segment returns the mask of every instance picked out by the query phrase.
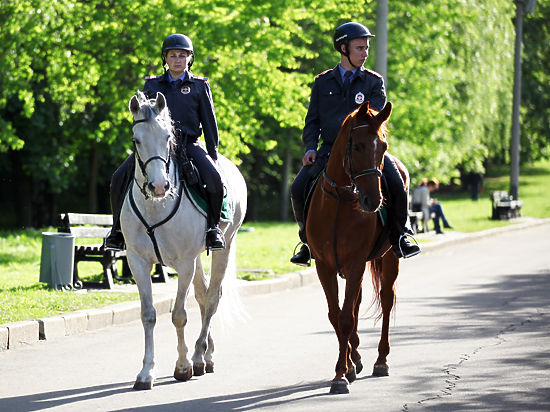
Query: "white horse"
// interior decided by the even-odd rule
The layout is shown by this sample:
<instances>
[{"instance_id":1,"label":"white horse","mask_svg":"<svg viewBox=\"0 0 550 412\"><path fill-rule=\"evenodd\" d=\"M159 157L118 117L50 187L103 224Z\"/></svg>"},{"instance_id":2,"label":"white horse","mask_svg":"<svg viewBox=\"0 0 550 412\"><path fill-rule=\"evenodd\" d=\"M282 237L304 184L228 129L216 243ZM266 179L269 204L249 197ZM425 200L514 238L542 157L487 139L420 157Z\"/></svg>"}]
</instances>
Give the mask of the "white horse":
<instances>
[{"instance_id":1,"label":"white horse","mask_svg":"<svg viewBox=\"0 0 550 412\"><path fill-rule=\"evenodd\" d=\"M172 318L178 337L178 357L175 367L174 378L183 381L213 371L214 364L212 360L214 345L210 330L211 319L217 309L221 294L221 284L225 275L236 277L236 233L243 221L246 209L246 184L237 167L225 157L218 155L218 167L230 195L234 202L233 220L219 224L225 235L226 249L213 251L210 282L206 278L201 264L200 255L205 249L206 218L195 207L182 190L182 184L178 175L178 166L173 156L176 143L171 118L163 95L158 93L155 99L147 100L143 93L139 92L128 103L134 120L133 129L134 152L136 160L135 179L125 198L121 214L121 225L127 247L127 259L139 290L141 305L141 318L145 334L145 351L142 368L137 376L134 389L151 389L154 382L154 346L153 331L156 321L156 312L153 306L151 272L153 264L160 262L175 269L178 275L178 288ZM184 333L187 317L185 306L189 288L192 281L202 317L202 327L190 363Z\"/></svg>"}]
</instances>

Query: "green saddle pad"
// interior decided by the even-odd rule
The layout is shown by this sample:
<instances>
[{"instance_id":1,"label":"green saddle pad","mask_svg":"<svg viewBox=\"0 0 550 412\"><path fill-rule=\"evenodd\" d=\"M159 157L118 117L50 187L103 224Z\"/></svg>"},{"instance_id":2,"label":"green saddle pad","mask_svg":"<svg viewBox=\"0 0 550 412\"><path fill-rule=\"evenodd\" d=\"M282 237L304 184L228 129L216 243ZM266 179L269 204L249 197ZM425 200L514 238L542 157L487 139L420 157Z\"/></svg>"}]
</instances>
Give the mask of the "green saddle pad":
<instances>
[{"instance_id":1,"label":"green saddle pad","mask_svg":"<svg viewBox=\"0 0 550 412\"><path fill-rule=\"evenodd\" d=\"M221 221L228 222L233 221L234 211L234 204L227 188L224 183L224 194L221 213ZM194 187L189 187L185 182L187 191L190 199L199 212L206 217L207 213L207 205L206 201L199 193Z\"/></svg>"},{"instance_id":2,"label":"green saddle pad","mask_svg":"<svg viewBox=\"0 0 550 412\"><path fill-rule=\"evenodd\" d=\"M379 218L382 224L382 226L386 226L388 223L388 213L387 208L385 205L381 207L378 212Z\"/></svg>"}]
</instances>

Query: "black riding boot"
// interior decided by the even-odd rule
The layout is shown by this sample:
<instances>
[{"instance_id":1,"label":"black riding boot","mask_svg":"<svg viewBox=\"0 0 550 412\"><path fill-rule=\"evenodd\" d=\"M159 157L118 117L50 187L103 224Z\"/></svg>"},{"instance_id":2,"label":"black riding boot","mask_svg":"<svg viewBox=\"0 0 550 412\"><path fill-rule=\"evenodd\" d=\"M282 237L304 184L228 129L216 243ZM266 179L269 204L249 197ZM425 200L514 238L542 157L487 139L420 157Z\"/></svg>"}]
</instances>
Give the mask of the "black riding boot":
<instances>
[{"instance_id":1,"label":"black riding boot","mask_svg":"<svg viewBox=\"0 0 550 412\"><path fill-rule=\"evenodd\" d=\"M111 205L113 216L113 224L111 230L105 239L104 244L104 248L112 250L121 250L125 249L125 243L120 224L120 216L124 198L131 183L133 178L134 166L134 156L130 155L126 160L113 175L111 181L110 193Z\"/></svg>"},{"instance_id":2,"label":"black riding boot","mask_svg":"<svg viewBox=\"0 0 550 412\"><path fill-rule=\"evenodd\" d=\"M223 200L223 190L221 193L215 192L207 192L207 199L208 205L207 222L208 228L206 234L205 247L206 245L207 250L219 250L225 248L225 240L224 235L219 226L220 219Z\"/></svg>"},{"instance_id":3,"label":"black riding boot","mask_svg":"<svg viewBox=\"0 0 550 412\"><path fill-rule=\"evenodd\" d=\"M296 221L299 226L299 236L302 243L300 250L291 257L290 261L295 264L308 267L311 266L311 254L307 242L305 231L304 207L303 202L292 197L291 196L292 205Z\"/></svg>"},{"instance_id":4,"label":"black riding boot","mask_svg":"<svg viewBox=\"0 0 550 412\"><path fill-rule=\"evenodd\" d=\"M396 165L390 157L386 155L384 161L383 174L386 180L389 193L390 200L388 204L388 213L390 228L389 238L394 254L399 258L409 258L421 252L420 248L417 243L412 243L408 238L414 239L408 215L408 194Z\"/></svg>"}]
</instances>

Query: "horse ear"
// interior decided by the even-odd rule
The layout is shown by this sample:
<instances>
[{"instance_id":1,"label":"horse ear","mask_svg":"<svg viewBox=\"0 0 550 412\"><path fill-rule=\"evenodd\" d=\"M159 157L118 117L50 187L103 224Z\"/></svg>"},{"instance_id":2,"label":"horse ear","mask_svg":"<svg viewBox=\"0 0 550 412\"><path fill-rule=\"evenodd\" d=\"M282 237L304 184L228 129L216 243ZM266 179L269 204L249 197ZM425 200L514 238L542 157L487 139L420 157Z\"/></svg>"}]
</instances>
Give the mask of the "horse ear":
<instances>
[{"instance_id":1,"label":"horse ear","mask_svg":"<svg viewBox=\"0 0 550 412\"><path fill-rule=\"evenodd\" d=\"M157 113L161 113L162 111L166 106L166 101L165 97L161 92L157 92L155 104L155 108L157 112Z\"/></svg>"},{"instance_id":2,"label":"horse ear","mask_svg":"<svg viewBox=\"0 0 550 412\"><path fill-rule=\"evenodd\" d=\"M139 112L140 106L138 99L134 94L129 103L129 109L133 115L135 115Z\"/></svg>"},{"instance_id":3,"label":"horse ear","mask_svg":"<svg viewBox=\"0 0 550 412\"><path fill-rule=\"evenodd\" d=\"M369 111L369 101L365 101L367 102L362 103L359 108L358 111L358 115L362 116L366 115Z\"/></svg>"},{"instance_id":4,"label":"horse ear","mask_svg":"<svg viewBox=\"0 0 550 412\"><path fill-rule=\"evenodd\" d=\"M376 118L380 124L384 123L390 117L392 110L392 104L391 102L387 102L383 109L376 115Z\"/></svg>"}]
</instances>

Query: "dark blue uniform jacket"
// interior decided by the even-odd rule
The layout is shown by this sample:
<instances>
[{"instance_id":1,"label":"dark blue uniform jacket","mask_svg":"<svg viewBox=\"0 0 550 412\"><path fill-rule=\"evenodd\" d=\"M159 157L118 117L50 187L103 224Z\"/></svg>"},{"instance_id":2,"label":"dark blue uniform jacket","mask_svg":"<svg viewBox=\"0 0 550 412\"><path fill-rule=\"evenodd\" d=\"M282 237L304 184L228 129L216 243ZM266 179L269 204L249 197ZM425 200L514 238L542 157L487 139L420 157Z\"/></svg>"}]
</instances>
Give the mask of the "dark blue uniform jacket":
<instances>
[{"instance_id":1,"label":"dark blue uniform jacket","mask_svg":"<svg viewBox=\"0 0 550 412\"><path fill-rule=\"evenodd\" d=\"M321 139L320 155L328 154L340 130L342 124L346 117L364 101L369 101L370 107L378 111L384 107L386 100L383 78L380 74L362 67L356 71L352 81L349 94L345 96L342 79L337 65L334 69L328 70L318 75L313 84L309 107L305 120L305 124L302 137L306 150L317 150Z\"/></svg>"},{"instance_id":2,"label":"dark blue uniform jacket","mask_svg":"<svg viewBox=\"0 0 550 412\"><path fill-rule=\"evenodd\" d=\"M174 122L174 126L187 136L187 144L192 143L198 140L203 131L208 154L213 159L217 159L217 151L219 140L217 124L210 87L206 78L195 76L189 71L183 82L179 81L171 82L166 71L163 75L146 79L144 87L144 94L149 98L154 98L157 92L161 92L166 98L167 104Z\"/></svg>"}]
</instances>

